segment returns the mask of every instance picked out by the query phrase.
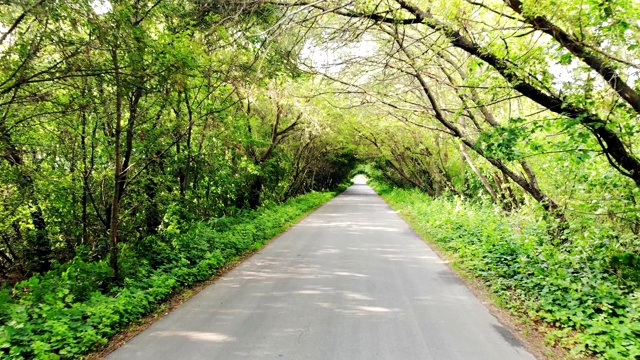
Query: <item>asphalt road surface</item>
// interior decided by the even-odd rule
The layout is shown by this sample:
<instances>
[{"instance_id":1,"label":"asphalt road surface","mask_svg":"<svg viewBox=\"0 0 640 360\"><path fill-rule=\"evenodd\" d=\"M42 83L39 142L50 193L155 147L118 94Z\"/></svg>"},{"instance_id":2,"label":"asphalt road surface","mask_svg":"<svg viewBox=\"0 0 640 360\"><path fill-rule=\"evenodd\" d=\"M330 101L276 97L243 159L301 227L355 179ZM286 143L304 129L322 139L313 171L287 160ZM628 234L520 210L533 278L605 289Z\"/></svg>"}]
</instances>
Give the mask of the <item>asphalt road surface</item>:
<instances>
[{"instance_id":1,"label":"asphalt road surface","mask_svg":"<svg viewBox=\"0 0 640 360\"><path fill-rule=\"evenodd\" d=\"M366 360L490 359L535 359L447 267L443 262L368 185L354 185L278 238L261 251L110 355L107 359L271 359Z\"/></svg>"}]
</instances>

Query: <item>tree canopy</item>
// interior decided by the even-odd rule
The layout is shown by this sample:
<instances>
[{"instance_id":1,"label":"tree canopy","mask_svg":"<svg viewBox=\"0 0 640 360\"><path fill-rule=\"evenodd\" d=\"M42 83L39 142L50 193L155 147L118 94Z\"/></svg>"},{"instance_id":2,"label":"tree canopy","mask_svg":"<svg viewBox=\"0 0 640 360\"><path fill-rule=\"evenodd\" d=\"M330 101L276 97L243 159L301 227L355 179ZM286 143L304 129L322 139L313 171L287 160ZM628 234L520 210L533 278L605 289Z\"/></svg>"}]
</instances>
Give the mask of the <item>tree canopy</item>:
<instances>
[{"instance_id":1,"label":"tree canopy","mask_svg":"<svg viewBox=\"0 0 640 360\"><path fill-rule=\"evenodd\" d=\"M608 248L611 275L633 283L640 268L640 154L640 3L633 0L446 0L156 0L17 0L0 2L0 262L0 280L10 285L78 258L90 262L109 261L113 284L125 282L120 262L153 244L167 244L166 234L196 222L233 216L313 191L333 189L357 172L399 188L416 188L432 197L453 196L492 204L507 214L520 213L544 219L548 236L539 240L558 249L597 244ZM637 283L626 291L637 292Z\"/></svg>"}]
</instances>

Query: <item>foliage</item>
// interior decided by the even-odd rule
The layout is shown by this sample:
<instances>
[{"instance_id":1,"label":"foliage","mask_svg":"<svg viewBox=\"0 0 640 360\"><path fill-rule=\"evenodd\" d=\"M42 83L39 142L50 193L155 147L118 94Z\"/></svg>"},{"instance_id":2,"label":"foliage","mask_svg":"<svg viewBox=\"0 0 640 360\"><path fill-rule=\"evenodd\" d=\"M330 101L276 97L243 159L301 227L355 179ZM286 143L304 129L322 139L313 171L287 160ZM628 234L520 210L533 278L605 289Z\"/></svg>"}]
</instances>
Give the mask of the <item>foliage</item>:
<instances>
[{"instance_id":1,"label":"foliage","mask_svg":"<svg viewBox=\"0 0 640 360\"><path fill-rule=\"evenodd\" d=\"M124 252L146 246L157 249L171 245L154 236L182 221L189 223L236 213L265 204L273 204L309 191L330 189L344 181L355 156L341 144L332 142L327 129L317 126L325 115L312 104L300 104L286 89L304 81L296 64L298 47L295 33L271 34L269 30L279 22L281 9L271 6L177 0L148 3L136 1L78 1L75 5L26 0L0 4L0 30L4 39L0 45L0 191L3 200L0 205L0 280L12 283L49 269L54 263L65 263L81 252L87 262L111 258L115 274L131 260L118 256L119 244ZM170 255L157 250L157 262Z\"/></svg>"},{"instance_id":2,"label":"foliage","mask_svg":"<svg viewBox=\"0 0 640 360\"><path fill-rule=\"evenodd\" d=\"M633 356L638 307L640 211L640 158L634 145L639 142L640 89L638 3L630 0L594 1L517 0L455 1L432 0L282 1L280 5L258 1L92 1L56 2L18 0L0 2L0 281L5 285L1 323L15 348L2 339L0 347L16 356L75 356L148 310L158 299L195 280L277 232L282 202L308 192L332 189L357 172L407 190L394 193L401 198L415 187L437 199L409 205L434 216L437 205L454 210L451 214L427 217L431 236L457 255L461 264L482 278L525 313L558 329L557 336L576 330L568 345L610 357ZM271 225L258 237L254 224ZM74 345L59 345L67 336Z\"/></svg>"},{"instance_id":3,"label":"foliage","mask_svg":"<svg viewBox=\"0 0 640 360\"><path fill-rule=\"evenodd\" d=\"M453 196L433 199L415 190L403 190L378 183L375 187L390 204L399 211L424 238L436 245L452 258L455 266L483 281L504 306L548 328L547 340L570 348L573 355L595 354L607 359L627 359L640 357L640 289L637 279L638 268L637 255L640 251L640 242L636 239L625 239L616 236L607 225L599 225L590 232L570 231L571 244L559 248L549 244L545 221L526 208L508 214L488 203L472 202ZM628 251L620 252L621 247Z\"/></svg>"},{"instance_id":4,"label":"foliage","mask_svg":"<svg viewBox=\"0 0 640 360\"><path fill-rule=\"evenodd\" d=\"M168 230L140 243L138 247L121 249L127 262L123 266L124 286L115 286L111 281L111 271L106 260L89 263L77 258L46 273L32 277L0 292L0 355L18 359L41 359L76 358L105 344L113 334L152 311L161 302L179 290L211 277L224 265L249 251L255 250L303 216L336 194L315 192L293 198L282 205L266 206L254 211L247 211L235 216L184 224L178 229Z\"/></svg>"}]
</instances>

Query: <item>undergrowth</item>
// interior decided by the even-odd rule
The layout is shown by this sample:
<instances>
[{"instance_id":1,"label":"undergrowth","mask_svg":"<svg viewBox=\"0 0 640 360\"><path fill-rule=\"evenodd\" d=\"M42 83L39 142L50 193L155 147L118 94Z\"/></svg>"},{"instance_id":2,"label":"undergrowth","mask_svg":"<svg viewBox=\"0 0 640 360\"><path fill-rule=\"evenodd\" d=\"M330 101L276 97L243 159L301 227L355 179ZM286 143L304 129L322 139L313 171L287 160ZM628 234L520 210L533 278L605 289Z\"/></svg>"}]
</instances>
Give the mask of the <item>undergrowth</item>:
<instances>
[{"instance_id":1,"label":"undergrowth","mask_svg":"<svg viewBox=\"0 0 640 360\"><path fill-rule=\"evenodd\" d=\"M108 261L90 262L80 254L71 262L58 266L43 275L38 275L0 291L0 356L15 359L45 359L76 358L107 343L110 337L131 323L150 313L163 301L176 292L209 278L226 264L251 250L259 249L267 241L283 231L300 218L335 195L327 192L306 194L290 200L283 204L269 206L235 216L188 224L171 223L158 235L125 246L120 250L124 285L114 286Z\"/></svg>"},{"instance_id":2,"label":"undergrowth","mask_svg":"<svg viewBox=\"0 0 640 360\"><path fill-rule=\"evenodd\" d=\"M435 243L453 262L455 266L485 283L503 306L542 327L547 334L546 341L569 348L572 356L596 355L605 359L640 359L640 288L638 280L640 266L628 260L640 246L636 239L624 239L605 228L591 228L585 232L585 227L569 229L569 243L561 245L550 237L544 218L531 213L517 212L506 213L492 205L470 202L454 197L432 198L415 190L405 190L374 184L377 190L395 209L399 211L424 238Z\"/></svg>"}]
</instances>

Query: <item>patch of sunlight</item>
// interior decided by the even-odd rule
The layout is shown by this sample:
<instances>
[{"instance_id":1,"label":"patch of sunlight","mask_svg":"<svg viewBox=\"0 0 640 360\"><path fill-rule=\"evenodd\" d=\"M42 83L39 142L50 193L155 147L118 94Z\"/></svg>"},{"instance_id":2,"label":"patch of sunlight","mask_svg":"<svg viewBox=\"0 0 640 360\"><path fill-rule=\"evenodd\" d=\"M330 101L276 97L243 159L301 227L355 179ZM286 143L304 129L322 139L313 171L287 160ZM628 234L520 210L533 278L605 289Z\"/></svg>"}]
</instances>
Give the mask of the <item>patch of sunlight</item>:
<instances>
[{"instance_id":1,"label":"patch of sunlight","mask_svg":"<svg viewBox=\"0 0 640 360\"><path fill-rule=\"evenodd\" d=\"M90 4L94 11L97 15L102 15L107 13L111 11L112 7L111 3L107 0L94 0L94 1L90 3Z\"/></svg>"},{"instance_id":2,"label":"patch of sunlight","mask_svg":"<svg viewBox=\"0 0 640 360\"><path fill-rule=\"evenodd\" d=\"M348 292L344 292L345 299L346 298L350 300L354 300L369 301L373 300L372 298L363 294L356 293L350 292L346 291Z\"/></svg>"},{"instance_id":3,"label":"patch of sunlight","mask_svg":"<svg viewBox=\"0 0 640 360\"><path fill-rule=\"evenodd\" d=\"M394 310L386 308L381 307L369 306L358 306L357 309L369 312L390 312Z\"/></svg>"},{"instance_id":4,"label":"patch of sunlight","mask_svg":"<svg viewBox=\"0 0 640 360\"><path fill-rule=\"evenodd\" d=\"M369 277L366 275L356 273L339 271L338 272L334 272L334 275L343 276L360 277Z\"/></svg>"},{"instance_id":5,"label":"patch of sunlight","mask_svg":"<svg viewBox=\"0 0 640 360\"><path fill-rule=\"evenodd\" d=\"M151 334L155 336L166 337L184 337L190 340L200 341L215 342L220 343L233 341L237 340L235 338L224 334L212 332L185 331L184 331L159 331Z\"/></svg>"},{"instance_id":6,"label":"patch of sunlight","mask_svg":"<svg viewBox=\"0 0 640 360\"><path fill-rule=\"evenodd\" d=\"M322 294L322 292L317 290L302 290L294 292L296 294L310 294L308 295L317 294Z\"/></svg>"}]
</instances>

